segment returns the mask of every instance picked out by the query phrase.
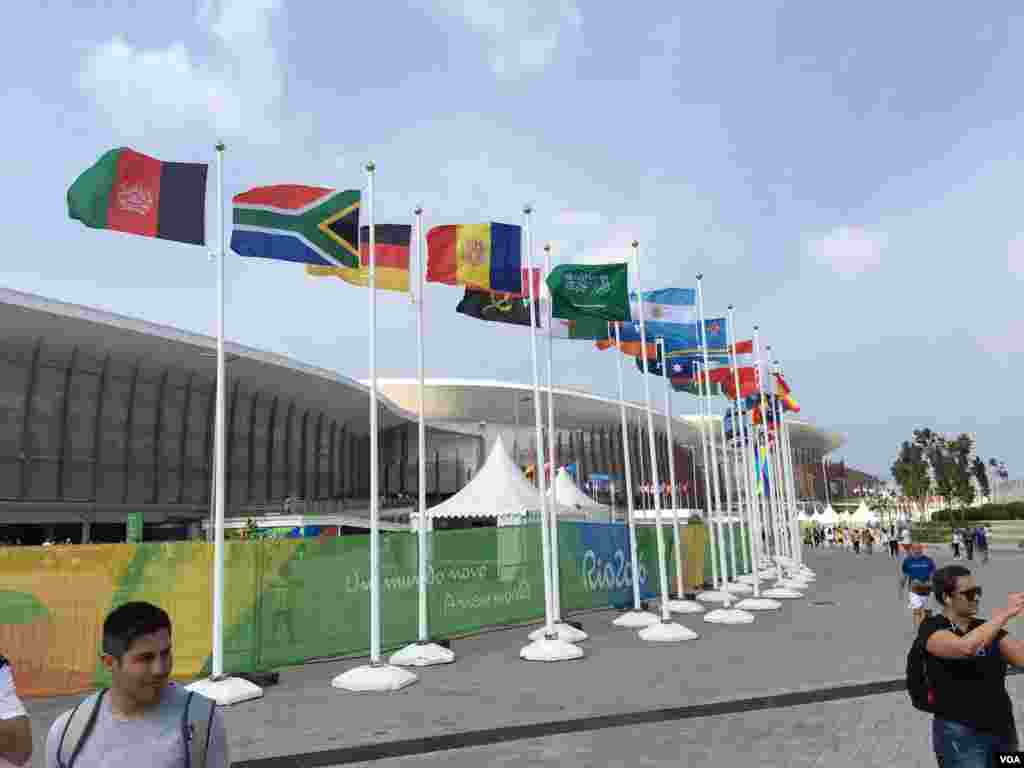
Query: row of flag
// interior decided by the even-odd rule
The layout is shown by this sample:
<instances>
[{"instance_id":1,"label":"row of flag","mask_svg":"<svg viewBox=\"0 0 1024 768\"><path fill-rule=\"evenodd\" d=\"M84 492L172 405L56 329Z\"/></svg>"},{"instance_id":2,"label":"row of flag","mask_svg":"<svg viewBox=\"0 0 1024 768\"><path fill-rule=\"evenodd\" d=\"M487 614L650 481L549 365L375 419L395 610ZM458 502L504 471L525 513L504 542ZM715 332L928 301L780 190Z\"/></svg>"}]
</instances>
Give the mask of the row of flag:
<instances>
[{"instance_id":1,"label":"row of flag","mask_svg":"<svg viewBox=\"0 0 1024 768\"><path fill-rule=\"evenodd\" d=\"M552 337L592 341L601 350L617 347L622 354L634 357L639 370L656 376L667 377L675 390L697 395L703 390L735 400L747 399L753 423L774 426L773 409L762 412L760 379L750 340L736 342L730 350L727 318L714 318L699 322L695 288L666 288L644 292L642 297L628 291L627 264L559 265L546 278L547 295L541 292L541 270L523 268L521 227L494 222L435 226L427 234L426 281L464 287L465 292L455 311L483 321L546 328L550 311ZM230 249L241 256L302 264L312 277L335 277L359 287L369 286L369 227L360 225L361 191L290 184L256 187L234 196ZM163 162L126 147L109 151L74 181L67 194L69 216L88 226L200 245L205 244L205 204L207 169L206 164ZM411 224L374 224L376 280L379 289L409 292ZM789 387L777 372L775 396L786 411L800 411ZM641 306L646 334L641 335Z\"/></svg>"}]
</instances>

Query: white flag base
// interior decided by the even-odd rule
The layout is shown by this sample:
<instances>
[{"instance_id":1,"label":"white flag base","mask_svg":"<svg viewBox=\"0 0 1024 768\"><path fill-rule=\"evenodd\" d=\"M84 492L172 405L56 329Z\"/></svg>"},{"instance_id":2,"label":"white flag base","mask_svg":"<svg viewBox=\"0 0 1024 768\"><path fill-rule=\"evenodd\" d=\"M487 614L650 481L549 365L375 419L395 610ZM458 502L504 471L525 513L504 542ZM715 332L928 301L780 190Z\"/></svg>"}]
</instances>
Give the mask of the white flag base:
<instances>
[{"instance_id":1,"label":"white flag base","mask_svg":"<svg viewBox=\"0 0 1024 768\"><path fill-rule=\"evenodd\" d=\"M389 663L398 666L423 667L451 663L456 659L452 651L435 643L421 643L417 642L406 646L390 656Z\"/></svg>"},{"instance_id":2,"label":"white flag base","mask_svg":"<svg viewBox=\"0 0 1024 768\"><path fill-rule=\"evenodd\" d=\"M704 621L709 623L730 624L748 624L754 621L754 615L741 609L733 608L728 608L724 609L716 609L708 613L704 617Z\"/></svg>"},{"instance_id":3,"label":"white flag base","mask_svg":"<svg viewBox=\"0 0 1024 768\"><path fill-rule=\"evenodd\" d=\"M543 638L537 640L522 648L520 652L520 657L525 660L530 661L553 662L579 659L584 656L584 652L581 648L556 637L551 639Z\"/></svg>"},{"instance_id":4,"label":"white flag base","mask_svg":"<svg viewBox=\"0 0 1024 768\"><path fill-rule=\"evenodd\" d=\"M777 587L761 591L761 596L777 600L780 599L800 599L804 597L803 593L789 588Z\"/></svg>"},{"instance_id":5,"label":"white flag base","mask_svg":"<svg viewBox=\"0 0 1024 768\"><path fill-rule=\"evenodd\" d=\"M732 594L752 594L753 588L750 584L739 582L725 584L724 590Z\"/></svg>"},{"instance_id":6,"label":"white flag base","mask_svg":"<svg viewBox=\"0 0 1024 768\"><path fill-rule=\"evenodd\" d=\"M667 609L672 613L687 614L696 614L703 613L706 609L699 602L687 600L670 600L665 603Z\"/></svg>"},{"instance_id":7,"label":"white flag base","mask_svg":"<svg viewBox=\"0 0 1024 768\"><path fill-rule=\"evenodd\" d=\"M716 590L700 592L696 595L696 599L701 602L718 603L726 603L731 602L732 596L727 592Z\"/></svg>"},{"instance_id":8,"label":"white flag base","mask_svg":"<svg viewBox=\"0 0 1024 768\"><path fill-rule=\"evenodd\" d=\"M759 597L759 598L750 597L752 598L746 598L737 603L735 607L740 610L749 611L764 611L779 610L782 604L776 600Z\"/></svg>"},{"instance_id":9,"label":"white flag base","mask_svg":"<svg viewBox=\"0 0 1024 768\"><path fill-rule=\"evenodd\" d=\"M563 622L558 622L553 625L555 632L560 640L570 643L577 643L588 639L588 635L584 632L570 625ZM528 635L529 641L536 641L544 639L546 634L546 627L541 627Z\"/></svg>"},{"instance_id":10,"label":"white flag base","mask_svg":"<svg viewBox=\"0 0 1024 768\"><path fill-rule=\"evenodd\" d=\"M620 615L612 622L615 627L637 629L649 626L660 622L660 617L653 613L636 610L631 610Z\"/></svg>"},{"instance_id":11,"label":"white flag base","mask_svg":"<svg viewBox=\"0 0 1024 768\"><path fill-rule=\"evenodd\" d=\"M808 583L799 579L783 579L776 582L776 586L781 588L795 590L806 590L810 587Z\"/></svg>"},{"instance_id":12,"label":"white flag base","mask_svg":"<svg viewBox=\"0 0 1024 768\"><path fill-rule=\"evenodd\" d=\"M228 706L238 703L262 697L264 692L260 687L247 680L237 677L223 677L219 679L206 678L186 686L186 690L197 693L215 702L219 706Z\"/></svg>"},{"instance_id":13,"label":"white flag base","mask_svg":"<svg viewBox=\"0 0 1024 768\"><path fill-rule=\"evenodd\" d=\"M674 622L660 621L641 630L637 635L643 640L649 642L669 643L697 639L697 633Z\"/></svg>"},{"instance_id":14,"label":"white flag base","mask_svg":"<svg viewBox=\"0 0 1024 768\"><path fill-rule=\"evenodd\" d=\"M396 691L415 683L418 679L417 675L410 671L400 667L382 664L371 664L352 669L334 678L332 682L333 687L353 692L391 692Z\"/></svg>"}]
</instances>

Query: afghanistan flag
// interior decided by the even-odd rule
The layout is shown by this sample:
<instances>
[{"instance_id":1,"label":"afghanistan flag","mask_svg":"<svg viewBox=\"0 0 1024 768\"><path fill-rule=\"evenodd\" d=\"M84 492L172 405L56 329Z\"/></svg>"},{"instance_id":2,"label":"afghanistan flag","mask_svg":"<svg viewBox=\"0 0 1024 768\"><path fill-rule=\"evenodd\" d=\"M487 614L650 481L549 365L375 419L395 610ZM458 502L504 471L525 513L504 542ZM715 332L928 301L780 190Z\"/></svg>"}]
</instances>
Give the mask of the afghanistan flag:
<instances>
[{"instance_id":1,"label":"afghanistan flag","mask_svg":"<svg viewBox=\"0 0 1024 768\"><path fill-rule=\"evenodd\" d=\"M531 313L529 299L513 298L505 294L496 294L485 291L467 288L463 298L456 307L457 312L483 321L496 322L529 327L531 323ZM541 314L539 302L535 302L534 327L541 327Z\"/></svg>"},{"instance_id":2,"label":"afghanistan flag","mask_svg":"<svg viewBox=\"0 0 1024 768\"><path fill-rule=\"evenodd\" d=\"M520 226L498 223L446 225L432 228L427 234L428 262L426 281L465 286L477 290L499 293L518 294L523 292L521 265L521 230Z\"/></svg>"},{"instance_id":3,"label":"afghanistan flag","mask_svg":"<svg viewBox=\"0 0 1024 768\"><path fill-rule=\"evenodd\" d=\"M67 198L69 216L90 228L107 229L198 245L205 244L205 204L207 164L164 162L124 147L107 151L94 165L82 173L69 188Z\"/></svg>"},{"instance_id":4,"label":"afghanistan flag","mask_svg":"<svg viewBox=\"0 0 1024 768\"><path fill-rule=\"evenodd\" d=\"M552 313L554 317L569 320L592 318L608 321L626 321L631 319L627 281L627 264L585 265L570 264L555 267L546 280L552 299Z\"/></svg>"},{"instance_id":5,"label":"afghanistan flag","mask_svg":"<svg viewBox=\"0 0 1024 768\"><path fill-rule=\"evenodd\" d=\"M251 189L234 197L233 229L230 248L241 256L263 258L316 265L358 268L360 264L358 231L360 196L359 190L338 191L333 189L298 185L274 185Z\"/></svg>"}]
</instances>

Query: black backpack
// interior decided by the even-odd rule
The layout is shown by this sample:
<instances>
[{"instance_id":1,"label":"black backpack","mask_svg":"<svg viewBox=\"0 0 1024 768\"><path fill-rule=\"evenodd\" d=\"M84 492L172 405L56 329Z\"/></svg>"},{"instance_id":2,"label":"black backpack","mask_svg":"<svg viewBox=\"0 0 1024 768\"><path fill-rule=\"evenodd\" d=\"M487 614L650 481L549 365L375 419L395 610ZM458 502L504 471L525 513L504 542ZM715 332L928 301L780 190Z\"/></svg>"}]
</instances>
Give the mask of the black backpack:
<instances>
[{"instance_id":1,"label":"black backpack","mask_svg":"<svg viewBox=\"0 0 1024 768\"><path fill-rule=\"evenodd\" d=\"M927 713L935 714L935 691L930 682L927 672L927 661L928 653L919 635L914 641L907 656L906 673L906 687L914 708Z\"/></svg>"},{"instance_id":2,"label":"black backpack","mask_svg":"<svg viewBox=\"0 0 1024 768\"><path fill-rule=\"evenodd\" d=\"M937 692L928 676L927 669L927 660L929 656L919 631L907 655L906 678L907 690L913 706L920 711L932 714L936 713ZM946 628L953 629L953 625L947 621Z\"/></svg>"}]
</instances>

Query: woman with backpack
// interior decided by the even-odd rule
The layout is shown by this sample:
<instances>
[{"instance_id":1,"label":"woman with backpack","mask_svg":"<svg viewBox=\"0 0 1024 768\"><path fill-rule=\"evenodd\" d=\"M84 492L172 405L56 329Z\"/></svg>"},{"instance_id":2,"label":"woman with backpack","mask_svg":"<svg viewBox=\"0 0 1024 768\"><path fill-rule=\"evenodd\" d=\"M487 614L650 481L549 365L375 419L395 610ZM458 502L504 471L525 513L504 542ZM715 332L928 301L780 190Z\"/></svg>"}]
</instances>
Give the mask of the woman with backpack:
<instances>
[{"instance_id":1,"label":"woman with backpack","mask_svg":"<svg viewBox=\"0 0 1024 768\"><path fill-rule=\"evenodd\" d=\"M1019 744L1011 701L1006 690L1005 679L1008 665L1024 666L1024 640L1012 639L1005 630L1006 623L1024 613L1024 593L1010 593L1006 608L993 610L989 621L977 617L982 590L966 567L950 565L936 571L932 580L934 597L943 609L943 613L928 618L922 623L907 660L907 689L915 708L933 714L933 745L940 768L980 768L994 764L996 753L1017 750Z\"/></svg>"}]
</instances>

